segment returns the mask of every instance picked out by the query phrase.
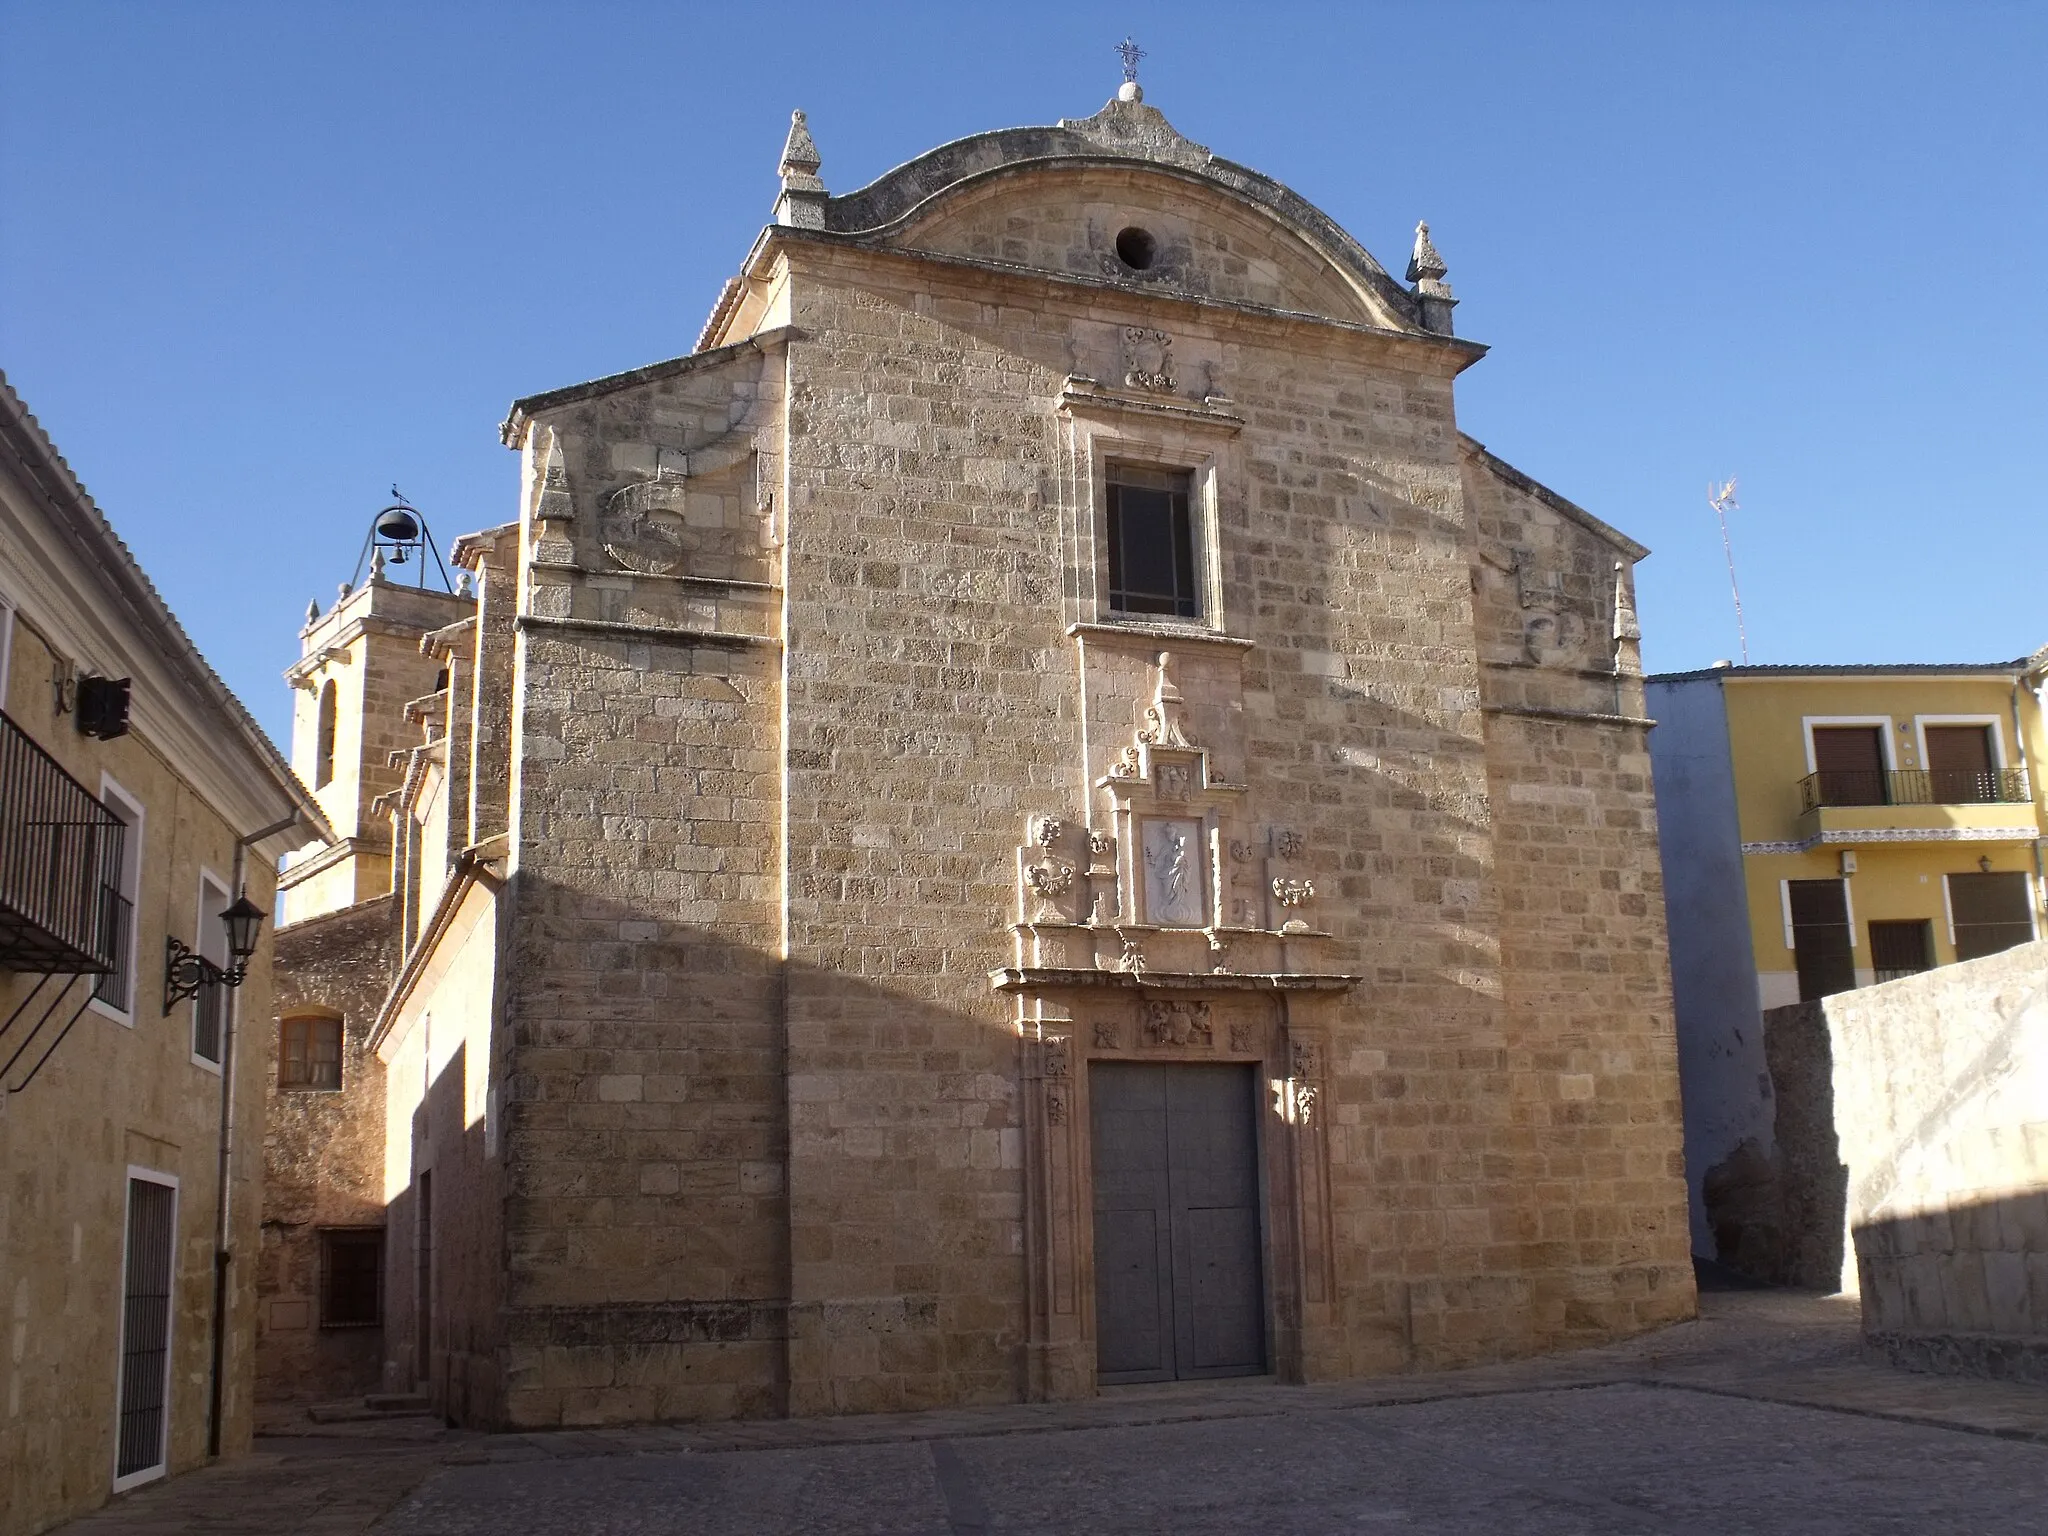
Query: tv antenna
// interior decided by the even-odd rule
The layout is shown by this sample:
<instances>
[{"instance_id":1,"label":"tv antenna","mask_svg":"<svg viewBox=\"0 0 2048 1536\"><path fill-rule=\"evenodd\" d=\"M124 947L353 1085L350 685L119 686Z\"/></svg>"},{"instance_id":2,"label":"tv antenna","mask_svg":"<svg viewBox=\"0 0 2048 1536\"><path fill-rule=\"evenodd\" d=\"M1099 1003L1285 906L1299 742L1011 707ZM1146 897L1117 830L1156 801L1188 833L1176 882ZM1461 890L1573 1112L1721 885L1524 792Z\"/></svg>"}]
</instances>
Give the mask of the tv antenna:
<instances>
[{"instance_id":1,"label":"tv antenna","mask_svg":"<svg viewBox=\"0 0 2048 1536\"><path fill-rule=\"evenodd\" d=\"M1708 500L1716 515L1720 530L1731 586L1743 666L1749 664L1745 625L1726 515L1729 510L1740 510L1736 497L1737 483L1733 476L1723 483L1708 485Z\"/></svg>"}]
</instances>

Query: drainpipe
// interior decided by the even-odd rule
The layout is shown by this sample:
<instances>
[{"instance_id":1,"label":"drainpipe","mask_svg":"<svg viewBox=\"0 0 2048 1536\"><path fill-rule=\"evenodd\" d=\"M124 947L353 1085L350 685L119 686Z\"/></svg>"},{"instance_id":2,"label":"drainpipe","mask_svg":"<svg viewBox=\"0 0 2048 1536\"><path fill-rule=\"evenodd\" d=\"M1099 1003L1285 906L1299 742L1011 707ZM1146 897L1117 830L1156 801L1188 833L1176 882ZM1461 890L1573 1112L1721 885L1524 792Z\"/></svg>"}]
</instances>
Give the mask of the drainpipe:
<instances>
[{"instance_id":1,"label":"drainpipe","mask_svg":"<svg viewBox=\"0 0 2048 1536\"><path fill-rule=\"evenodd\" d=\"M2033 780L2032 766L2027 757L2020 701L2023 683L2026 673L2015 677L2012 690L2011 711L2013 720L2015 751L2029 791L2030 810L2036 818L2037 833L2032 845L2034 869L2034 901L2037 937L2041 934L2044 926L2040 919L2048 899L2048 882L2044 882L2043 852L2039 830L2039 805Z\"/></svg>"},{"instance_id":2,"label":"drainpipe","mask_svg":"<svg viewBox=\"0 0 2048 1536\"><path fill-rule=\"evenodd\" d=\"M224 1013L217 1179L217 1208L214 1253L214 1286L211 1339L208 1434L208 1456L215 1459L221 1454L227 1302L230 1263L231 1163L234 1135L233 1090L240 989L229 988ZM248 848L297 825L302 817L296 808L288 817L241 838L234 847L232 882L238 899L243 892Z\"/></svg>"}]
</instances>

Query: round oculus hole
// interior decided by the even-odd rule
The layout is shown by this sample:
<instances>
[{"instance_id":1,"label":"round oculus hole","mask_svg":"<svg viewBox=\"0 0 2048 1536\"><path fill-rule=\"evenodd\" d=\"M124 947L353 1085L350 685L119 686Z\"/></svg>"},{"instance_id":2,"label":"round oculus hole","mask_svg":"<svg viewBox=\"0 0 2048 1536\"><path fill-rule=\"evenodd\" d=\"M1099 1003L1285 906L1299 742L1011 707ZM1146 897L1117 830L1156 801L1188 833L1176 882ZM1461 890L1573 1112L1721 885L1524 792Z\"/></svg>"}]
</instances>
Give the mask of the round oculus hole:
<instances>
[{"instance_id":1,"label":"round oculus hole","mask_svg":"<svg viewBox=\"0 0 2048 1536\"><path fill-rule=\"evenodd\" d=\"M1115 238L1115 250L1118 257L1128 268L1139 271L1149 270L1155 263L1157 256L1157 244L1153 236L1142 228L1133 226L1123 229Z\"/></svg>"}]
</instances>

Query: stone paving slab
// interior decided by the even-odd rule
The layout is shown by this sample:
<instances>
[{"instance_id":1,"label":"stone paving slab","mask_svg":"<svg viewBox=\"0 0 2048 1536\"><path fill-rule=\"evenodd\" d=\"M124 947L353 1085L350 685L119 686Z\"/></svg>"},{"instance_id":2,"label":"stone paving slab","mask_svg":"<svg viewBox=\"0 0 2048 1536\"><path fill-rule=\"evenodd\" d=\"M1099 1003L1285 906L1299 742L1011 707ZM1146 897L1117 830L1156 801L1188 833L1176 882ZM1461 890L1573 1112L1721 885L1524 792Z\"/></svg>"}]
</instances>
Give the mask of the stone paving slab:
<instances>
[{"instance_id":1,"label":"stone paving slab","mask_svg":"<svg viewBox=\"0 0 2048 1536\"><path fill-rule=\"evenodd\" d=\"M316 1426L259 1441L260 1452L139 1490L64 1530L83 1536L247 1536L465 1532L464 1498L496 1514L492 1531L790 1531L1061 1531L1063 1514L1036 1493L1045 1479L1078 1478L1072 1504L1113 1531L1411 1529L1820 1531L1856 1501L1855 1489L1889 1490L1894 1468L1926 1466L1947 1505L1882 1495L1859 1530L2048 1531L2048 1389L1906 1373L1863 1355L1854 1300L1769 1293L1704 1295L1702 1319L1608 1348L1450 1373L1296 1387L1262 1380L1119 1388L1083 1403L1006 1405L915 1414L490 1435L448 1430L431 1421ZM1768 1510L1721 1518L1708 1508L1700 1454L1753 1462L1794 1492L1812 1483L1804 1524L1770 1524ZM2006 1524L1954 1525L1943 1509L1988 1511L1971 1487L1949 1487L1944 1467L1972 1469L2017 1500ZM1102 1513L1109 1492L1142 1490L1147 1457L1178 1469L1156 1487L1165 1525ZM1305 1481L1284 1487L1263 1472L1214 1479L1227 1444L1254 1445ZM1292 1459L1295 1443L1321 1445L1336 1462ZM1136 1470L1097 1461L1119 1445ZM1714 1425L1710 1440L1667 1429ZM1887 1524L1902 1509L1924 1523Z\"/></svg>"},{"instance_id":2,"label":"stone paving slab","mask_svg":"<svg viewBox=\"0 0 2048 1536\"><path fill-rule=\"evenodd\" d=\"M523 1530L621 1536L684 1531L713 1536L959 1536L969 1532L1043 1536L1089 1533L1355 1532L1362 1529L1573 1536L1628 1532L1883 1536L2040 1531L2048 1449L1817 1410L1651 1386L1609 1385L1271 1415L1019 1434L702 1454L683 1451L441 1469L375 1529L384 1536L482 1536Z\"/></svg>"}]
</instances>

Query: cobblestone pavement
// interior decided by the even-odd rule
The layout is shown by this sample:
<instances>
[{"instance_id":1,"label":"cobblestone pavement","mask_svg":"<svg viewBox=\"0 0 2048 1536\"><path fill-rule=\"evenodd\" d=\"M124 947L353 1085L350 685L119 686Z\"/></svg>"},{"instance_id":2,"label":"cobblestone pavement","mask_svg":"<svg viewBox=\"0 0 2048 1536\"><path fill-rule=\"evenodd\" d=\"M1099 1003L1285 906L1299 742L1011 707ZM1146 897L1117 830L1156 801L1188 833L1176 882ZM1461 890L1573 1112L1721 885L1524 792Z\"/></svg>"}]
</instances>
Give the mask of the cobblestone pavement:
<instances>
[{"instance_id":1,"label":"cobblestone pavement","mask_svg":"<svg viewBox=\"0 0 2048 1536\"><path fill-rule=\"evenodd\" d=\"M961 1533L1459 1532L1574 1533L2048 1533L2048 1390L1903 1373L1861 1358L1853 1302L1775 1293L1705 1294L1702 1320L1606 1349L1457 1373L1299 1388L1262 1381L1116 1390L1092 1401L838 1419L491 1436L444 1431L425 1421L327 1427L262 1438L258 1453L142 1490L64 1529L75 1536L252 1536L376 1532L383 1536L688 1533L692 1536L957 1536Z\"/></svg>"}]
</instances>

